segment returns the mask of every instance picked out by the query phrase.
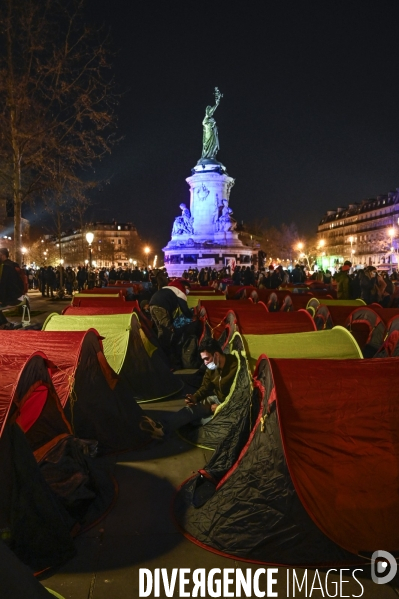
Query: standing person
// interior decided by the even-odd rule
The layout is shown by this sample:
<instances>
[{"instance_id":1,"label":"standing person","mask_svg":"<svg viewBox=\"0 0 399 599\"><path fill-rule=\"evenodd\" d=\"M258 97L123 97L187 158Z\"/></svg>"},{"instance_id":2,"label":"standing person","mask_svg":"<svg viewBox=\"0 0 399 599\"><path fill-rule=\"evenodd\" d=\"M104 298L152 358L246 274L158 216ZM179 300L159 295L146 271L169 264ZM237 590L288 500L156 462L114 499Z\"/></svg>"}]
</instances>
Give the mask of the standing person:
<instances>
[{"instance_id":1,"label":"standing person","mask_svg":"<svg viewBox=\"0 0 399 599\"><path fill-rule=\"evenodd\" d=\"M87 273L85 268L80 266L78 266L77 278L78 290L79 292L83 291L85 284L87 280Z\"/></svg>"},{"instance_id":2,"label":"standing person","mask_svg":"<svg viewBox=\"0 0 399 599\"><path fill-rule=\"evenodd\" d=\"M15 305L22 301L24 292L24 284L19 273L20 269L19 265L9 259L9 252L7 248L0 248L0 302L1 306L11 305Z\"/></svg>"},{"instance_id":3,"label":"standing person","mask_svg":"<svg viewBox=\"0 0 399 599\"><path fill-rule=\"evenodd\" d=\"M299 264L296 264L293 270L291 275L293 284L299 284L303 282L304 282L305 278L304 273L302 269Z\"/></svg>"},{"instance_id":4,"label":"standing person","mask_svg":"<svg viewBox=\"0 0 399 599\"><path fill-rule=\"evenodd\" d=\"M65 278L65 282L66 288L68 295L72 295L73 286L75 281L76 277L75 273L70 266L66 268Z\"/></svg>"},{"instance_id":5,"label":"standing person","mask_svg":"<svg viewBox=\"0 0 399 599\"><path fill-rule=\"evenodd\" d=\"M167 274L167 272L165 268L161 269L163 270L158 270L155 279L156 279L157 289L159 290L168 285L169 280Z\"/></svg>"},{"instance_id":6,"label":"standing person","mask_svg":"<svg viewBox=\"0 0 399 599\"><path fill-rule=\"evenodd\" d=\"M56 285L56 274L54 271L52 266L48 266L46 272L46 293L47 297L55 298L54 297L54 292Z\"/></svg>"},{"instance_id":7,"label":"standing person","mask_svg":"<svg viewBox=\"0 0 399 599\"><path fill-rule=\"evenodd\" d=\"M349 271L351 267L349 264L344 264L338 272L334 277L337 283L337 299L350 299L350 286Z\"/></svg>"}]
</instances>

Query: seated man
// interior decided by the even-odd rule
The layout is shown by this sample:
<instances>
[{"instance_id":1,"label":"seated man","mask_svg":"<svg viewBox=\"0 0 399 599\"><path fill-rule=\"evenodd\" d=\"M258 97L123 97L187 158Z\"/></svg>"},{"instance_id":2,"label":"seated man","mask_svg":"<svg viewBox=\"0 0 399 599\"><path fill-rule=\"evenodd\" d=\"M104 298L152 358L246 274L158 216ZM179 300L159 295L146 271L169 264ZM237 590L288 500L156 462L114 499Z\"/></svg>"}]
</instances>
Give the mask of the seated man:
<instances>
[{"instance_id":1,"label":"seated man","mask_svg":"<svg viewBox=\"0 0 399 599\"><path fill-rule=\"evenodd\" d=\"M173 416L167 428L171 431L181 427L190 422L195 425L206 424L212 417L218 406L225 401L231 390L238 368L238 360L235 355L228 354L224 354L219 342L212 338L209 338L202 341L199 348L201 358L207 367L201 387L193 394L186 395L185 401L187 405Z\"/></svg>"},{"instance_id":2,"label":"seated man","mask_svg":"<svg viewBox=\"0 0 399 599\"><path fill-rule=\"evenodd\" d=\"M0 248L0 307L11 306L19 304L23 300L24 288L24 284L19 273L19 265L9 259L9 252L7 248Z\"/></svg>"}]
</instances>

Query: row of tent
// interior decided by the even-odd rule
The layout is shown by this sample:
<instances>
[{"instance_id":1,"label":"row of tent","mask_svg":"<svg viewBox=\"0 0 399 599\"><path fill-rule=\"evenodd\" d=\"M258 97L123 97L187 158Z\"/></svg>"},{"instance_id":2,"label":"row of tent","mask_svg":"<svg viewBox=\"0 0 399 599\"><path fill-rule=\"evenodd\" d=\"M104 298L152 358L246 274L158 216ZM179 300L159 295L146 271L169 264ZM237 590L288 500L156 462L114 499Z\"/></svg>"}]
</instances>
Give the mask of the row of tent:
<instances>
[{"instance_id":1,"label":"row of tent","mask_svg":"<svg viewBox=\"0 0 399 599\"><path fill-rule=\"evenodd\" d=\"M213 456L204 469L184 483L177 494L173 512L180 528L190 539L208 549L234 557L263 562L301 565L364 564L377 545L393 552L399 550L398 534L391 522L399 506L396 466L398 462L398 420L395 412L397 359L365 360L353 336L342 327L317 331L315 321L306 310L276 314L248 300L216 301L201 300L199 313L202 335L216 333L226 344L226 351L236 352L239 368L229 397L205 426L181 428L180 435L189 442L214 450ZM98 439L101 452L122 450L119 417L126 428L126 439L135 440L134 448L150 440L140 425L144 417L137 402L166 397L182 388L178 378L170 373L157 342L134 303L119 299L117 308L105 297L82 298L91 305L66 308L64 316L50 315L42 332L3 332L9 339L8 361L24 338L23 358L15 358L8 394L1 395L2 435L4 471L10 470L10 452L24 445L25 457L21 462L13 456L12 469L22 469L10 477L17 486L8 493L14 510L1 512L14 522L10 530L11 544L23 561L30 554L37 529L43 525L49 538L45 547L63 547L64 554L51 553L60 561L72 555L71 534L77 533L112 506L115 495L114 481L105 473L97 470L89 454L95 449L86 443L84 452L78 437ZM65 458L75 460L86 475L82 477L83 504L65 506L65 498L48 491L54 472L48 471L48 455L59 447L60 468ZM22 506L15 502L15 488L22 490L18 501L44 494L43 513L53 510L53 526L47 527L35 513L27 540L10 513L19 514ZM148 398L137 386L136 377L149 376L158 384ZM34 558L42 563L31 564L36 570L50 565L41 545ZM223 303L225 330L219 331L218 321ZM110 399L96 404L105 387ZM69 351L73 335L80 354ZM30 482L27 478L22 463L31 464ZM273 334L265 334L267 320L274 325ZM36 382L25 377L29 371L40 375ZM54 527L62 538L53 540L50 533ZM40 480L33 491L22 486ZM113 430L118 430L118 439L111 441ZM370 457L370 444L378 448ZM106 412L117 405L116 414ZM57 356L56 346L65 348ZM90 347L86 360L83 348ZM95 422L105 414L103 423Z\"/></svg>"},{"instance_id":2,"label":"row of tent","mask_svg":"<svg viewBox=\"0 0 399 599\"><path fill-rule=\"evenodd\" d=\"M182 484L175 497L173 509L176 522L183 534L197 545L221 555L258 563L310 567L369 566L372 553L381 546L398 557L399 531L395 525L399 503L398 466L399 460L399 419L397 415L399 359L366 360L354 334L344 326L318 326L317 311L307 310L309 296L297 311L269 312L267 303L244 298L218 301L204 296L196 298L198 316L204 323L205 332L222 341L226 351L236 355L239 366L232 390L213 418L203 426L186 425L178 432L185 441L215 451L206 465ZM357 317L367 319L369 313L363 302L340 302L329 300L331 311L343 308L355 332ZM397 336L398 310L370 321L370 329L376 330L375 323L390 321L391 335Z\"/></svg>"},{"instance_id":3,"label":"row of tent","mask_svg":"<svg viewBox=\"0 0 399 599\"><path fill-rule=\"evenodd\" d=\"M165 357L150 329L147 337L145 318L133 302L125 313L85 314L81 316L52 314L45 323L42 330L0 331L0 359L2 375L0 386L0 488L0 527L2 538L20 560L37 572L62 563L74 554L73 537L95 524L112 508L117 494L117 482L94 456L141 448L153 439L153 430L139 404L175 395L182 387L182 381L171 373Z\"/></svg>"}]
</instances>

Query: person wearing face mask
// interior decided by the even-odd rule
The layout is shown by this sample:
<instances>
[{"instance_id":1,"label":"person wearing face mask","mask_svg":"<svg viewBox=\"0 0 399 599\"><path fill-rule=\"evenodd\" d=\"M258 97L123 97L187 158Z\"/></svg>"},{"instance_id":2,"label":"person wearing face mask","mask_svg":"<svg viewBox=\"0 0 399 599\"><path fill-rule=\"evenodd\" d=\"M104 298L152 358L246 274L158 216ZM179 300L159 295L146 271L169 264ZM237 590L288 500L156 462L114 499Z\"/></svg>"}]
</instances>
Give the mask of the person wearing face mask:
<instances>
[{"instance_id":1,"label":"person wearing face mask","mask_svg":"<svg viewBox=\"0 0 399 599\"><path fill-rule=\"evenodd\" d=\"M225 401L231 390L238 368L238 360L233 354L224 354L219 342L212 338L209 338L202 341L199 347L200 356L204 364L207 368L200 388L193 394L187 394L185 400L186 406L174 415L167 427L168 433L189 423L196 425L202 425L211 419L218 406Z\"/></svg>"}]
</instances>

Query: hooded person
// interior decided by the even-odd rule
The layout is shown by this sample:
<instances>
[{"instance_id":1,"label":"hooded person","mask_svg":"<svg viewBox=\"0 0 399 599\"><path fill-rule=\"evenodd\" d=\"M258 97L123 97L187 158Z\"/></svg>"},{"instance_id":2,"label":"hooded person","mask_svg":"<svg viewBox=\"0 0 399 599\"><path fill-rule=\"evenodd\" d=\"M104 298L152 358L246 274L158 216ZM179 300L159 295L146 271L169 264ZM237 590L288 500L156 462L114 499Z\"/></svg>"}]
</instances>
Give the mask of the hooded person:
<instances>
[{"instance_id":1,"label":"hooded person","mask_svg":"<svg viewBox=\"0 0 399 599\"><path fill-rule=\"evenodd\" d=\"M187 287L184 281L175 280L171 282L166 286L155 292L150 301L149 306L151 317L155 325L159 342L163 350L170 355L173 330L173 321L180 313L186 317L192 319L193 315L193 311L188 307L187 300Z\"/></svg>"}]
</instances>

